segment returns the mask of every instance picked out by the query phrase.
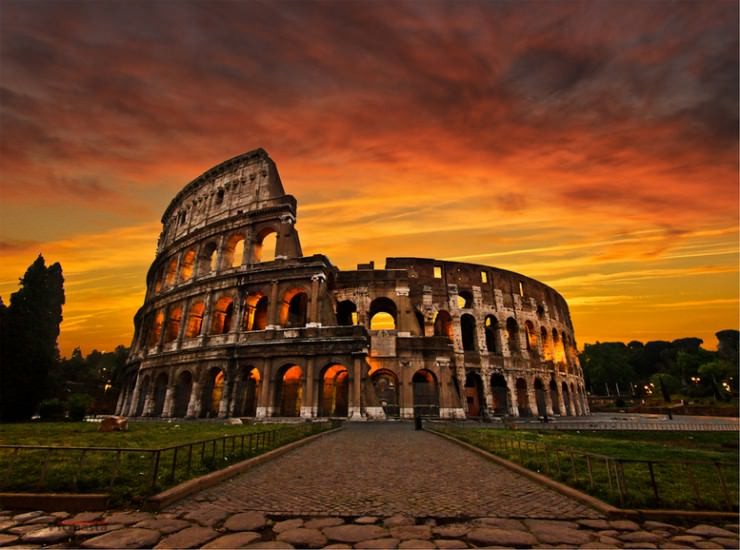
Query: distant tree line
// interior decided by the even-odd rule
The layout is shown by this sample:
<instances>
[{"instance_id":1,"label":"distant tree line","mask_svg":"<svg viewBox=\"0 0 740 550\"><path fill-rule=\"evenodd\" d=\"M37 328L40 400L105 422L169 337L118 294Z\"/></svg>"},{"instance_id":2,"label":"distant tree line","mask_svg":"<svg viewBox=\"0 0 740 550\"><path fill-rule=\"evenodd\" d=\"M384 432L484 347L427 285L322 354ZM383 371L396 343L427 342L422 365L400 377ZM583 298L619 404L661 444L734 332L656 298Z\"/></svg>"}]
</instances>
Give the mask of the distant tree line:
<instances>
[{"instance_id":1,"label":"distant tree line","mask_svg":"<svg viewBox=\"0 0 740 550\"><path fill-rule=\"evenodd\" d=\"M65 298L62 268L58 262L47 267L43 256L39 255L20 280L20 289L11 295L8 306L0 298L0 422L27 420L37 414L49 418L80 417L89 412L113 412L120 387L121 378L128 350L119 345L112 353L94 350L85 358L79 348L75 349L71 358L60 358L57 343Z\"/></svg>"},{"instance_id":2,"label":"distant tree line","mask_svg":"<svg viewBox=\"0 0 740 550\"><path fill-rule=\"evenodd\" d=\"M737 392L738 362L738 342L740 334L737 330L724 330L716 333L719 342L717 352L702 349L703 340L699 338L683 338L671 341L650 341L644 344L640 341L587 344L579 357L588 389L594 395L628 395L643 396L655 393L669 400L671 394L680 394L690 397L712 397L725 401Z\"/></svg>"}]
</instances>

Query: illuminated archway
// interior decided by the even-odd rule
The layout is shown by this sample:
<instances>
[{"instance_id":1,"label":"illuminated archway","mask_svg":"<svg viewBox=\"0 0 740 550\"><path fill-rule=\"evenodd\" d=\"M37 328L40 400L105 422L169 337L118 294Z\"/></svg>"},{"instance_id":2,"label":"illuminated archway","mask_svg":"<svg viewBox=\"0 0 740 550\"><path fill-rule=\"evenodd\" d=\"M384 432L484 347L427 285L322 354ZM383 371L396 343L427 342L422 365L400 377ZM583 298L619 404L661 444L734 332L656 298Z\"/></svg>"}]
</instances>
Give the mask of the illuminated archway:
<instances>
[{"instance_id":1,"label":"illuminated archway","mask_svg":"<svg viewBox=\"0 0 740 550\"><path fill-rule=\"evenodd\" d=\"M341 326L348 326L357 324L357 307L351 300L345 300L337 303L337 324Z\"/></svg>"},{"instance_id":2,"label":"illuminated archway","mask_svg":"<svg viewBox=\"0 0 740 550\"><path fill-rule=\"evenodd\" d=\"M306 292L300 288L293 288L284 293L280 313L280 325L284 327L302 327L306 325L307 318L308 296Z\"/></svg>"},{"instance_id":3,"label":"illuminated archway","mask_svg":"<svg viewBox=\"0 0 740 550\"><path fill-rule=\"evenodd\" d=\"M473 351L477 350L477 338L475 318L469 314L463 314L460 319L460 323L462 336L462 342L464 351Z\"/></svg>"},{"instance_id":4,"label":"illuminated archway","mask_svg":"<svg viewBox=\"0 0 740 550\"><path fill-rule=\"evenodd\" d=\"M175 285L177 270L177 258L172 258L168 264L165 273L165 277L164 288L170 288Z\"/></svg>"},{"instance_id":5,"label":"illuminated archway","mask_svg":"<svg viewBox=\"0 0 740 550\"><path fill-rule=\"evenodd\" d=\"M181 261L179 280L180 282L184 282L188 281L192 279L195 265L196 253L194 249L190 249L183 254Z\"/></svg>"},{"instance_id":6,"label":"illuminated archway","mask_svg":"<svg viewBox=\"0 0 740 550\"><path fill-rule=\"evenodd\" d=\"M479 374L472 372L466 374L465 385L466 409L468 417L477 417L482 416L484 405L484 399L482 381Z\"/></svg>"},{"instance_id":7,"label":"illuminated archway","mask_svg":"<svg viewBox=\"0 0 740 550\"><path fill-rule=\"evenodd\" d=\"M209 370L206 382L203 388L202 399L201 417L217 417L219 412L220 403L223 395L225 376L223 370L217 367L214 367Z\"/></svg>"},{"instance_id":8,"label":"illuminated archway","mask_svg":"<svg viewBox=\"0 0 740 550\"><path fill-rule=\"evenodd\" d=\"M245 300L245 310L243 320L244 330L248 331L257 330L264 330L267 325L268 301L267 297L258 292L256 293L250 293Z\"/></svg>"},{"instance_id":9,"label":"illuminated archway","mask_svg":"<svg viewBox=\"0 0 740 550\"><path fill-rule=\"evenodd\" d=\"M324 370L321 379L319 402L319 416L346 417L348 413L349 381L348 371L346 367L340 364L327 366Z\"/></svg>"},{"instance_id":10,"label":"illuminated archway","mask_svg":"<svg viewBox=\"0 0 740 550\"><path fill-rule=\"evenodd\" d=\"M392 371L382 369L374 372L371 378L378 401L387 417L396 417L400 416L398 379Z\"/></svg>"},{"instance_id":11,"label":"illuminated archway","mask_svg":"<svg viewBox=\"0 0 740 550\"><path fill-rule=\"evenodd\" d=\"M260 385L260 376L259 372L256 368L249 366L241 368L241 374L236 394L236 402L234 408L234 416L241 417L255 417L256 411Z\"/></svg>"},{"instance_id":12,"label":"illuminated archway","mask_svg":"<svg viewBox=\"0 0 740 550\"><path fill-rule=\"evenodd\" d=\"M151 347L156 346L159 342L162 332L163 325L165 316L163 310L158 310L152 319L149 333L148 338L148 345Z\"/></svg>"},{"instance_id":13,"label":"illuminated archway","mask_svg":"<svg viewBox=\"0 0 740 550\"><path fill-rule=\"evenodd\" d=\"M212 314L212 323L211 334L215 335L228 333L230 331L233 315L233 298L226 296L219 299L214 306Z\"/></svg>"},{"instance_id":14,"label":"illuminated archway","mask_svg":"<svg viewBox=\"0 0 740 550\"><path fill-rule=\"evenodd\" d=\"M413 393L414 413L415 416L439 416L439 398L436 378L432 372L425 369L416 372L412 378Z\"/></svg>"},{"instance_id":15,"label":"illuminated archway","mask_svg":"<svg viewBox=\"0 0 740 550\"><path fill-rule=\"evenodd\" d=\"M397 326L397 309L395 303L390 299L386 297L379 297L372 301L370 305L369 317L370 321L370 330L395 330Z\"/></svg>"},{"instance_id":16,"label":"illuminated archway","mask_svg":"<svg viewBox=\"0 0 740 550\"><path fill-rule=\"evenodd\" d=\"M171 342L177 339L180 329L182 317L182 306L175 306L169 310L166 327L165 342Z\"/></svg>"},{"instance_id":17,"label":"illuminated archway","mask_svg":"<svg viewBox=\"0 0 740 550\"><path fill-rule=\"evenodd\" d=\"M445 310L440 310L435 317L434 328L434 335L446 337L451 342L453 342L453 328L451 315Z\"/></svg>"},{"instance_id":18,"label":"illuminated archway","mask_svg":"<svg viewBox=\"0 0 740 550\"><path fill-rule=\"evenodd\" d=\"M205 306L203 302L196 302L191 305L188 313L187 324L185 335L186 338L191 338L199 336L201 332Z\"/></svg>"},{"instance_id":19,"label":"illuminated archway","mask_svg":"<svg viewBox=\"0 0 740 550\"><path fill-rule=\"evenodd\" d=\"M276 403L275 403L278 416L287 417L299 417L302 401L302 384L303 372L300 366L296 365L285 365L278 373L275 395Z\"/></svg>"},{"instance_id":20,"label":"illuminated archway","mask_svg":"<svg viewBox=\"0 0 740 550\"><path fill-rule=\"evenodd\" d=\"M192 392L192 374L188 371L183 371L178 375L175 390L174 406L172 416L184 418L187 414L187 410Z\"/></svg>"},{"instance_id":21,"label":"illuminated archway","mask_svg":"<svg viewBox=\"0 0 740 550\"><path fill-rule=\"evenodd\" d=\"M262 230L258 235L254 242L252 259L254 263L266 262L275 260L276 256L277 242L277 234L276 230L270 227Z\"/></svg>"}]
</instances>

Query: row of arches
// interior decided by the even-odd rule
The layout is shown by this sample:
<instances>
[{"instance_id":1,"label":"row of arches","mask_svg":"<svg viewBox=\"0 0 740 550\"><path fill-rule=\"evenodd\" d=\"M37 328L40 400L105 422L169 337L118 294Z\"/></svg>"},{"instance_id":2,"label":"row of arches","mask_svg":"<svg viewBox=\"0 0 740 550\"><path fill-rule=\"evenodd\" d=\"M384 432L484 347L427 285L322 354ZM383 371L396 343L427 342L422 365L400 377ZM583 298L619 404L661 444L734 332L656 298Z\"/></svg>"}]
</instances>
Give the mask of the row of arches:
<instances>
[{"instance_id":1,"label":"row of arches","mask_svg":"<svg viewBox=\"0 0 740 550\"><path fill-rule=\"evenodd\" d=\"M277 233L274 228L268 227L257 233L250 249L245 246L246 241L243 233L236 233L227 237L221 242L214 240L209 240L195 247L188 248L180 254L172 257L158 273L155 280L155 292L169 289L198 277L205 276L223 269L235 268L248 263L256 263L274 260L276 255Z\"/></svg>"},{"instance_id":2,"label":"row of arches","mask_svg":"<svg viewBox=\"0 0 740 550\"><path fill-rule=\"evenodd\" d=\"M213 335L226 334L234 330L247 331L264 330L269 325L269 298L259 291L250 293L238 305L233 295L220 296L207 311L206 298L196 298L188 304L184 303L173 304L166 309L157 310L151 317L146 342L149 347L176 341L182 333L183 338L193 338L206 333ZM305 326L307 319L308 295L303 288L291 288L284 293L280 305L278 323L284 327L298 327ZM210 326L203 328L206 321Z\"/></svg>"},{"instance_id":3,"label":"row of arches","mask_svg":"<svg viewBox=\"0 0 740 550\"><path fill-rule=\"evenodd\" d=\"M133 408L131 403L132 395L128 396L122 410L134 416L195 417L205 418L221 416L250 417L256 416L262 385L260 371L256 367L246 366L239 368L230 384L223 369L216 367L210 368L201 384L196 383L193 373L186 369L179 372L170 387L168 374L163 372L154 376L146 374L141 380ZM318 416L327 417L347 417L349 410L349 371L343 364L331 364L322 369L319 377ZM304 368L295 364L286 364L278 370L273 380L274 387L272 408L274 416L289 417L299 417L304 403Z\"/></svg>"},{"instance_id":4,"label":"row of arches","mask_svg":"<svg viewBox=\"0 0 740 550\"><path fill-rule=\"evenodd\" d=\"M512 413L514 403L519 417L556 415L565 416L586 415L585 393L582 386L564 381L558 382L552 377L548 384L539 377L535 377L529 384L524 377L515 378L512 389L503 374L497 373L492 374L490 380L490 400L486 399L482 378L477 372L467 372L465 379L464 391L466 415L470 417L482 416L487 411L503 416Z\"/></svg>"}]
</instances>

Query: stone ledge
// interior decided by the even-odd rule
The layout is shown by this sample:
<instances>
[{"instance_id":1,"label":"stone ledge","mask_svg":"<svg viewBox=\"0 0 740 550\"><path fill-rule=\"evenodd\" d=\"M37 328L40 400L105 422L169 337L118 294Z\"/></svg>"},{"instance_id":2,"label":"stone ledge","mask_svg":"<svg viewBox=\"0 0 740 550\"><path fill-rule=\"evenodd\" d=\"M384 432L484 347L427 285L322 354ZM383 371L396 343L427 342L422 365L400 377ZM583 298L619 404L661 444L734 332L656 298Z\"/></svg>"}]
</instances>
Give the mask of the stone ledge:
<instances>
[{"instance_id":1,"label":"stone ledge","mask_svg":"<svg viewBox=\"0 0 740 550\"><path fill-rule=\"evenodd\" d=\"M342 429L341 427L316 434L282 446L257 456L227 467L181 483L147 499L145 506L148 510L158 511L183 498L193 493L213 486L229 478L244 472L262 463L278 457L292 450L319 438L336 432Z\"/></svg>"}]
</instances>

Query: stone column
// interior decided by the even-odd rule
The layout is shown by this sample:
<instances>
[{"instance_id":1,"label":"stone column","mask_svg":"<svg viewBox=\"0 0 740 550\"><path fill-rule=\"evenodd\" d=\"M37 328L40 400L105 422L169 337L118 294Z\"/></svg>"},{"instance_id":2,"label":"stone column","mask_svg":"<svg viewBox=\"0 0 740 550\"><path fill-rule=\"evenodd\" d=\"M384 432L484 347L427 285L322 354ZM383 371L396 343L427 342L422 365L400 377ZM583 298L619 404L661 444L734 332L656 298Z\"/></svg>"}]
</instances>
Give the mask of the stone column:
<instances>
[{"instance_id":1,"label":"stone column","mask_svg":"<svg viewBox=\"0 0 740 550\"><path fill-rule=\"evenodd\" d=\"M147 393L145 399L143 409L142 416L150 416L153 411L154 405L154 393L156 385L156 378L152 375Z\"/></svg>"},{"instance_id":2,"label":"stone column","mask_svg":"<svg viewBox=\"0 0 740 550\"><path fill-rule=\"evenodd\" d=\"M366 419L364 413L362 405L362 368L364 359L363 356L358 355L353 357L350 399L348 410L348 419L352 421L362 421Z\"/></svg>"},{"instance_id":3,"label":"stone column","mask_svg":"<svg viewBox=\"0 0 740 550\"><path fill-rule=\"evenodd\" d=\"M314 376L314 365L315 361L314 357L310 357L307 359L305 372L303 380L303 402L301 403L300 416L303 418L311 418L316 416L316 408L314 404L314 387L315 383Z\"/></svg>"},{"instance_id":4,"label":"stone column","mask_svg":"<svg viewBox=\"0 0 740 550\"><path fill-rule=\"evenodd\" d=\"M242 381L243 371L242 369L238 369L235 374L232 386L232 390L229 401L228 408L228 417L233 417L235 413L236 404L239 397L238 392Z\"/></svg>"},{"instance_id":5,"label":"stone column","mask_svg":"<svg viewBox=\"0 0 740 550\"><path fill-rule=\"evenodd\" d=\"M270 389L273 384L271 377L271 363L267 359L264 363L261 381L260 393L258 405L256 411L256 418L264 418L269 417L272 413L272 405L270 402Z\"/></svg>"},{"instance_id":6,"label":"stone column","mask_svg":"<svg viewBox=\"0 0 740 550\"><path fill-rule=\"evenodd\" d=\"M215 272L218 273L227 266L222 266L223 260L223 252L224 240L225 238L223 234L219 238L217 248L217 253L216 268Z\"/></svg>"},{"instance_id":7,"label":"stone column","mask_svg":"<svg viewBox=\"0 0 740 550\"><path fill-rule=\"evenodd\" d=\"M201 343L204 341L206 336L211 333L210 328L213 305L213 291L208 291L204 301L204 312L202 320L200 335L201 339Z\"/></svg>"},{"instance_id":8,"label":"stone column","mask_svg":"<svg viewBox=\"0 0 740 550\"><path fill-rule=\"evenodd\" d=\"M494 403L490 381L491 372L487 370L485 371L481 370L481 377L483 389L483 396L484 402L480 405L485 408L487 414L492 407Z\"/></svg>"},{"instance_id":9,"label":"stone column","mask_svg":"<svg viewBox=\"0 0 740 550\"><path fill-rule=\"evenodd\" d=\"M321 326L320 318L319 305L321 286L327 277L323 273L317 273L311 276L311 293L307 327L316 327Z\"/></svg>"},{"instance_id":10,"label":"stone column","mask_svg":"<svg viewBox=\"0 0 740 550\"><path fill-rule=\"evenodd\" d=\"M201 389L201 385L199 381L193 380L190 398L188 404L186 418L197 418L200 413L202 404L200 399Z\"/></svg>"},{"instance_id":11,"label":"stone column","mask_svg":"<svg viewBox=\"0 0 740 550\"><path fill-rule=\"evenodd\" d=\"M543 383L543 389L545 400L545 404L547 415L551 418L554 414L552 404L551 392L548 385Z\"/></svg>"},{"instance_id":12,"label":"stone column","mask_svg":"<svg viewBox=\"0 0 740 550\"><path fill-rule=\"evenodd\" d=\"M278 301L278 280L272 280L268 308L268 323L265 329L272 329L279 328L279 321L278 314L279 316Z\"/></svg>"},{"instance_id":13,"label":"stone column","mask_svg":"<svg viewBox=\"0 0 740 550\"><path fill-rule=\"evenodd\" d=\"M537 417L539 413L536 397L536 391L534 385L534 381L532 378L527 384L527 396L529 404L531 415Z\"/></svg>"},{"instance_id":14,"label":"stone column","mask_svg":"<svg viewBox=\"0 0 740 550\"><path fill-rule=\"evenodd\" d=\"M517 395L516 383L516 379L510 374L505 374L505 377L507 385L507 399L509 406L509 413L515 417L519 417L519 413Z\"/></svg>"},{"instance_id":15,"label":"stone column","mask_svg":"<svg viewBox=\"0 0 740 550\"><path fill-rule=\"evenodd\" d=\"M557 377L556 379L556 397L558 401L558 406L561 416L567 416L568 412L565 407L565 404L563 396L561 382Z\"/></svg>"},{"instance_id":16,"label":"stone column","mask_svg":"<svg viewBox=\"0 0 740 550\"><path fill-rule=\"evenodd\" d=\"M138 376L137 372L137 377L132 395L131 400L127 409L124 413L127 416L133 416L136 411L136 405L138 402L141 388L141 384L142 378Z\"/></svg>"},{"instance_id":17,"label":"stone column","mask_svg":"<svg viewBox=\"0 0 740 550\"><path fill-rule=\"evenodd\" d=\"M176 345L177 349L181 349L184 336L188 322L189 316L188 318L189 309L192 301L191 297L184 300L181 311L181 316L180 325L176 341Z\"/></svg>"},{"instance_id":18,"label":"stone column","mask_svg":"<svg viewBox=\"0 0 740 550\"><path fill-rule=\"evenodd\" d=\"M164 401L163 410L161 416L167 418L172 416L172 411L174 403L174 397L175 385L171 381L167 386Z\"/></svg>"},{"instance_id":19,"label":"stone column","mask_svg":"<svg viewBox=\"0 0 740 550\"><path fill-rule=\"evenodd\" d=\"M413 418L414 414L413 389L413 385L411 381L410 370L407 365L401 364L401 372L399 378L399 393L401 400L401 417L408 418Z\"/></svg>"}]
</instances>

